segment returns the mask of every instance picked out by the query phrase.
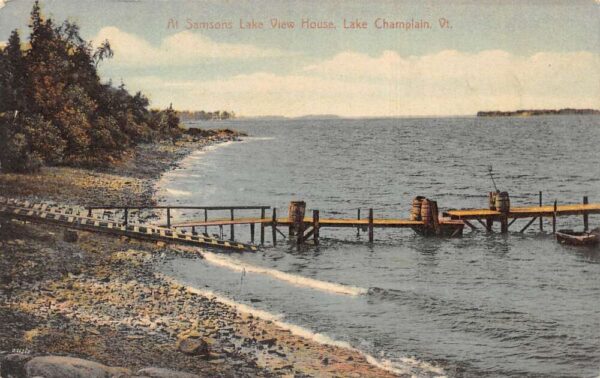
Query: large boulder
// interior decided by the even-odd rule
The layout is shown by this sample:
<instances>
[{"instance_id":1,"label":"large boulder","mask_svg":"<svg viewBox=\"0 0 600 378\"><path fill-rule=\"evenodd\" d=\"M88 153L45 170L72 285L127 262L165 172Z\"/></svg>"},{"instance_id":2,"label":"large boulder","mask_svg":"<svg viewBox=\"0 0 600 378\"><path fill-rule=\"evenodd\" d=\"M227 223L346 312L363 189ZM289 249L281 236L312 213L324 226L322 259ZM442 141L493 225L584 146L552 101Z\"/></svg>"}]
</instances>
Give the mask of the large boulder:
<instances>
[{"instance_id":1,"label":"large boulder","mask_svg":"<svg viewBox=\"0 0 600 378\"><path fill-rule=\"evenodd\" d=\"M200 378L199 375L162 368L152 367L148 367L137 371L136 375L143 377L160 378Z\"/></svg>"},{"instance_id":2,"label":"large boulder","mask_svg":"<svg viewBox=\"0 0 600 378\"><path fill-rule=\"evenodd\" d=\"M111 367L95 362L77 358L58 356L44 356L33 358L25 364L25 370L28 377L61 378L102 378L123 377L132 375L129 369Z\"/></svg>"},{"instance_id":3,"label":"large boulder","mask_svg":"<svg viewBox=\"0 0 600 378\"><path fill-rule=\"evenodd\" d=\"M27 354L9 354L0 359L0 377L5 378L11 378L24 377L26 374L25 368L25 364L33 357Z\"/></svg>"},{"instance_id":4,"label":"large boulder","mask_svg":"<svg viewBox=\"0 0 600 378\"><path fill-rule=\"evenodd\" d=\"M209 356L211 347L214 341L211 339L202 337L200 334L194 331L188 331L179 335L177 343L177 349L181 352L188 355L194 355Z\"/></svg>"}]
</instances>

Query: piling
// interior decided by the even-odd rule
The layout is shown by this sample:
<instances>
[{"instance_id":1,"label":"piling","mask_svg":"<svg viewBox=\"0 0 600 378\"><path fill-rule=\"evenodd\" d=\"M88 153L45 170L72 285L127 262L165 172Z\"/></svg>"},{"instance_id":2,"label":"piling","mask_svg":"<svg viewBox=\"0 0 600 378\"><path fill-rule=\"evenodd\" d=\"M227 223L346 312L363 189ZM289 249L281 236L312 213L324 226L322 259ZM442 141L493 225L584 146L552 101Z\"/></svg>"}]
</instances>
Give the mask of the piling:
<instances>
[{"instance_id":1,"label":"piling","mask_svg":"<svg viewBox=\"0 0 600 378\"><path fill-rule=\"evenodd\" d=\"M125 208L124 211L124 225L127 226L128 224L128 208Z\"/></svg>"},{"instance_id":2,"label":"piling","mask_svg":"<svg viewBox=\"0 0 600 378\"><path fill-rule=\"evenodd\" d=\"M263 221L262 223L262 220L264 220L266 216L264 207L263 209L261 209L261 224L260 229L261 227L261 232L260 239L261 237L260 244L263 245L264 245L265 233L265 225Z\"/></svg>"},{"instance_id":3,"label":"piling","mask_svg":"<svg viewBox=\"0 0 600 378\"><path fill-rule=\"evenodd\" d=\"M588 214L586 213L583 214L584 232L587 232L589 228L588 219ZM583 200L583 204L586 205L590 202L588 202L588 197L584 195Z\"/></svg>"},{"instance_id":4,"label":"piling","mask_svg":"<svg viewBox=\"0 0 600 378\"><path fill-rule=\"evenodd\" d=\"M230 227L230 240L234 240L235 239L235 235L234 224L231 224ZM230 209L230 217L231 221L234 221L234 210L232 209Z\"/></svg>"},{"instance_id":5,"label":"piling","mask_svg":"<svg viewBox=\"0 0 600 378\"><path fill-rule=\"evenodd\" d=\"M495 211L496 209L496 197L498 193L499 192L489 192L488 199L489 205L489 209ZM486 218L485 226L487 232L492 232L493 228L493 224L494 222L493 218Z\"/></svg>"},{"instance_id":6,"label":"piling","mask_svg":"<svg viewBox=\"0 0 600 378\"><path fill-rule=\"evenodd\" d=\"M303 236L305 209L306 211L306 203L303 201L291 201L289 205L288 212L288 219L290 223L289 230L289 236L299 235L299 238Z\"/></svg>"},{"instance_id":7,"label":"piling","mask_svg":"<svg viewBox=\"0 0 600 378\"><path fill-rule=\"evenodd\" d=\"M277 223L277 215L276 208L273 208L272 217L272 241L274 246L278 245L277 244L277 237L276 233L277 227L276 229Z\"/></svg>"},{"instance_id":8,"label":"piling","mask_svg":"<svg viewBox=\"0 0 600 378\"><path fill-rule=\"evenodd\" d=\"M360 221L361 217L361 209L359 209L361 208L357 209L357 220ZM360 227L361 226L357 227L357 237L361 236L360 235Z\"/></svg>"},{"instance_id":9,"label":"piling","mask_svg":"<svg viewBox=\"0 0 600 378\"><path fill-rule=\"evenodd\" d=\"M205 223L208 222L208 210L206 209L204 209L204 221ZM204 226L204 231L206 235L208 232L208 227L206 226Z\"/></svg>"},{"instance_id":10,"label":"piling","mask_svg":"<svg viewBox=\"0 0 600 378\"><path fill-rule=\"evenodd\" d=\"M373 209L371 208L369 209L368 226L368 234L369 242L372 243L374 239L373 226Z\"/></svg>"},{"instance_id":11,"label":"piling","mask_svg":"<svg viewBox=\"0 0 600 378\"><path fill-rule=\"evenodd\" d=\"M556 232L556 228L557 210L557 202L555 199L554 204L554 209L552 217L552 221L553 233L554 235Z\"/></svg>"},{"instance_id":12,"label":"piling","mask_svg":"<svg viewBox=\"0 0 600 378\"><path fill-rule=\"evenodd\" d=\"M252 223L250 225L251 240L251 244L254 244L255 236L255 225L256 224Z\"/></svg>"},{"instance_id":13,"label":"piling","mask_svg":"<svg viewBox=\"0 0 600 378\"><path fill-rule=\"evenodd\" d=\"M540 232L543 232L543 217L540 216L539 219L539 226ZM539 191L539 207L541 207L543 206L542 195L542 191Z\"/></svg>"},{"instance_id":14,"label":"piling","mask_svg":"<svg viewBox=\"0 0 600 378\"><path fill-rule=\"evenodd\" d=\"M313 237L314 243L315 245L319 245L319 210L313 210Z\"/></svg>"},{"instance_id":15,"label":"piling","mask_svg":"<svg viewBox=\"0 0 600 378\"><path fill-rule=\"evenodd\" d=\"M167 213L167 228L171 228L171 217L170 208L168 208L166 209Z\"/></svg>"}]
</instances>

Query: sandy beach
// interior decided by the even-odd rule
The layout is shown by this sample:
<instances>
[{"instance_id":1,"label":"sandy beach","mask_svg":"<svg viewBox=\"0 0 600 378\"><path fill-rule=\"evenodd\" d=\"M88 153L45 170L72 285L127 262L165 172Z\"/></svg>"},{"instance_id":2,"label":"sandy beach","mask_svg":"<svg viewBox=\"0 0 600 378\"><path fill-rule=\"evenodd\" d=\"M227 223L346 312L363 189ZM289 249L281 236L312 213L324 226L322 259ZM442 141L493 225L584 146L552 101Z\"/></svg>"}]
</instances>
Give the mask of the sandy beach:
<instances>
[{"instance_id":1,"label":"sandy beach","mask_svg":"<svg viewBox=\"0 0 600 378\"><path fill-rule=\"evenodd\" d=\"M394 376L391 372L374 365L360 352L329 340L322 344L314 340L308 331L292 326L285 327L267 314L253 313L251 308L236 306L211 295L209 286L201 289L189 288L156 273L155 265L174 256L201 258L202 251L83 232L75 244L63 240L64 230L53 226L27 224L3 219L0 235L0 366L3 376L28 376L35 357L48 355L76 357L104 364L108 376L183 376L187 373L203 377L226 376ZM0 174L0 193L8 197L75 205L122 203L148 205L156 203L155 183L162 173L176 166L178 161L192 151L209 144L238 139L236 134L217 134L211 137L179 143L140 146L121 166L101 171L67 168L45 168L36 175Z\"/></svg>"}]
</instances>

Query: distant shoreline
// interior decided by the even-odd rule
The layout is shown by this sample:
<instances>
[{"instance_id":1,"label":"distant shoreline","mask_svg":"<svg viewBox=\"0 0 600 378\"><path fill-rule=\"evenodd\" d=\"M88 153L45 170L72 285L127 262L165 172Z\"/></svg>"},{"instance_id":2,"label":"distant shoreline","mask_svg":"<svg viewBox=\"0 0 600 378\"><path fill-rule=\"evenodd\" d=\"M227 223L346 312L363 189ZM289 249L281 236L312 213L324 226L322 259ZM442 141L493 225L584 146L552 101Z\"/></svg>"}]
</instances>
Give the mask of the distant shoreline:
<instances>
[{"instance_id":1,"label":"distant shoreline","mask_svg":"<svg viewBox=\"0 0 600 378\"><path fill-rule=\"evenodd\" d=\"M565 108L560 110L536 109L525 110L509 111L480 111L477 113L477 117L493 117L497 116L512 117L526 117L530 116L551 115L600 115L600 110L590 109L577 109Z\"/></svg>"}]
</instances>

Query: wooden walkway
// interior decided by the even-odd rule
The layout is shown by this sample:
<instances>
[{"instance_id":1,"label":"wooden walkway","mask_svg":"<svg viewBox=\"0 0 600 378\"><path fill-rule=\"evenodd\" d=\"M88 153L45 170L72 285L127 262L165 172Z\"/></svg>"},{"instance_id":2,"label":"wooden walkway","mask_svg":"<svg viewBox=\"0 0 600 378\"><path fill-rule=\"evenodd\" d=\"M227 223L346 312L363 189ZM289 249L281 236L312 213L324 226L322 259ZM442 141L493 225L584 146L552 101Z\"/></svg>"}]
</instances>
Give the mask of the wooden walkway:
<instances>
[{"instance_id":1,"label":"wooden walkway","mask_svg":"<svg viewBox=\"0 0 600 378\"><path fill-rule=\"evenodd\" d=\"M95 232L100 232L120 236L125 236L136 239L188 245L214 249L222 249L234 251L257 251L257 246L218 239L205 234L200 234L147 225L124 224L100 218L84 216L72 209L70 211L54 208L47 204L36 204L25 201L17 201L9 199L0 203L0 216L13 219L17 219L30 222L54 224L58 226Z\"/></svg>"},{"instance_id":2,"label":"wooden walkway","mask_svg":"<svg viewBox=\"0 0 600 378\"><path fill-rule=\"evenodd\" d=\"M592 214L600 214L600 204L570 204L568 205L557 205L555 210L554 205L548 206L518 207L511 207L507 215L508 218L519 218L542 217L564 216ZM449 210L444 213L454 219L484 219L498 217L503 214L498 211L486 209L464 209L462 210Z\"/></svg>"}]
</instances>

